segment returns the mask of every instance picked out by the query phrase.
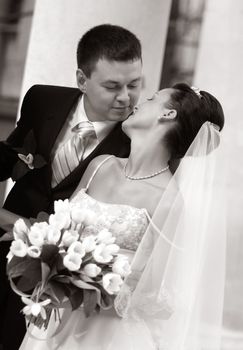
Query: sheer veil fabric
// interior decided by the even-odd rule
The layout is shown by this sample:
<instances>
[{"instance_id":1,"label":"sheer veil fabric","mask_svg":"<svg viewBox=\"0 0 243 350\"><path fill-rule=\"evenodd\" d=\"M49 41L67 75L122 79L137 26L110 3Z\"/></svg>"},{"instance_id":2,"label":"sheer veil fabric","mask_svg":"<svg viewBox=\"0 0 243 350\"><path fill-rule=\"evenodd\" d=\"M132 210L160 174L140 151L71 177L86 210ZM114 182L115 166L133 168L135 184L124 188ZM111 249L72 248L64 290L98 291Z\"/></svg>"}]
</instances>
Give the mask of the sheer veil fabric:
<instances>
[{"instance_id":1,"label":"sheer veil fabric","mask_svg":"<svg viewBox=\"0 0 243 350\"><path fill-rule=\"evenodd\" d=\"M132 273L127 279L120 293L115 300L115 307L117 312L121 317L121 321L117 330L112 336L107 349L120 349L118 343L128 350L140 349L181 350L220 350L222 346L222 323L223 319L226 255L226 228L224 158L222 143L217 129L211 122L206 122L201 128L163 195L152 218L151 222L135 255L132 265Z\"/></svg>"}]
</instances>

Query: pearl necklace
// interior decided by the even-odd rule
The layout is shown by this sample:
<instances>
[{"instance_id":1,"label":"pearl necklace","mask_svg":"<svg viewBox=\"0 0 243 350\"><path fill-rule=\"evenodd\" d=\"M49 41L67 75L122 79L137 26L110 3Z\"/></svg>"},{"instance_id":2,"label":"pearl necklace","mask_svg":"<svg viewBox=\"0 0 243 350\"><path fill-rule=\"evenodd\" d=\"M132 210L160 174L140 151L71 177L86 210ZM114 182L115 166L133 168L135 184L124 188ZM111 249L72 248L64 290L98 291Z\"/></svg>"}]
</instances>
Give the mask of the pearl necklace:
<instances>
[{"instance_id":1,"label":"pearl necklace","mask_svg":"<svg viewBox=\"0 0 243 350\"><path fill-rule=\"evenodd\" d=\"M169 165L156 172L149 175L142 176L138 177L135 177L127 175L126 171L127 163L128 163L127 161L124 167L124 174L127 179L132 180L141 180L151 178L156 176L168 170L169 169Z\"/></svg>"}]
</instances>

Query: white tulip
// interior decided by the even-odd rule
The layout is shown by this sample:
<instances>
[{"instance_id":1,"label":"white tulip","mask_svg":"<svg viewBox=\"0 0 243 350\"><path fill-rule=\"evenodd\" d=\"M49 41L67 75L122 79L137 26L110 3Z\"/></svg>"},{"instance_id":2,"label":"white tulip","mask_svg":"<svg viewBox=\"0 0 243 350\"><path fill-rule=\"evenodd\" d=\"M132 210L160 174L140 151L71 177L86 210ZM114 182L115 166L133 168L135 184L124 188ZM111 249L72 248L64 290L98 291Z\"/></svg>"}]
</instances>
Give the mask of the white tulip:
<instances>
[{"instance_id":1,"label":"white tulip","mask_svg":"<svg viewBox=\"0 0 243 350\"><path fill-rule=\"evenodd\" d=\"M67 229L70 227L71 223L71 219L70 214L67 210L67 212L62 211L64 212L58 212L54 214L51 214L49 218L49 224L53 227L55 227L61 230L63 229Z\"/></svg>"},{"instance_id":2,"label":"white tulip","mask_svg":"<svg viewBox=\"0 0 243 350\"><path fill-rule=\"evenodd\" d=\"M57 227L53 227L49 226L49 228L47 230L47 243L52 244L56 244L59 240L61 236L61 231Z\"/></svg>"},{"instance_id":3,"label":"white tulip","mask_svg":"<svg viewBox=\"0 0 243 350\"><path fill-rule=\"evenodd\" d=\"M49 226L46 222L39 222L41 223L36 223L31 226L29 233L29 239L32 245L38 246L40 247L43 245L47 235L47 233Z\"/></svg>"},{"instance_id":4,"label":"white tulip","mask_svg":"<svg viewBox=\"0 0 243 350\"><path fill-rule=\"evenodd\" d=\"M41 253L41 249L37 246L31 246L27 248L27 253L30 257L35 258L36 258L40 257Z\"/></svg>"},{"instance_id":5,"label":"white tulip","mask_svg":"<svg viewBox=\"0 0 243 350\"><path fill-rule=\"evenodd\" d=\"M77 224L84 223L85 217L85 210L81 208L82 207L76 205L76 206L73 207L71 213L71 217L74 223L75 222Z\"/></svg>"},{"instance_id":6,"label":"white tulip","mask_svg":"<svg viewBox=\"0 0 243 350\"><path fill-rule=\"evenodd\" d=\"M96 213L92 210L87 210L85 211L85 215L84 224L85 226L94 225L95 222L96 224L97 218Z\"/></svg>"},{"instance_id":7,"label":"white tulip","mask_svg":"<svg viewBox=\"0 0 243 350\"><path fill-rule=\"evenodd\" d=\"M76 253L69 253L64 257L63 262L64 266L70 271L75 271L79 270L80 267L82 262L82 259L80 255Z\"/></svg>"},{"instance_id":8,"label":"white tulip","mask_svg":"<svg viewBox=\"0 0 243 350\"><path fill-rule=\"evenodd\" d=\"M97 237L97 239L98 243L111 244L115 242L115 237L113 237L111 232L106 229L101 230L98 234Z\"/></svg>"},{"instance_id":9,"label":"white tulip","mask_svg":"<svg viewBox=\"0 0 243 350\"><path fill-rule=\"evenodd\" d=\"M68 201L70 200L66 199L64 200L58 200L54 202L54 211L55 213L59 213L59 212L63 213L67 212L66 213L71 211L73 204Z\"/></svg>"},{"instance_id":10,"label":"white tulip","mask_svg":"<svg viewBox=\"0 0 243 350\"><path fill-rule=\"evenodd\" d=\"M120 275L118 274L112 273L108 273L103 276L102 281L104 289L110 294L117 294L120 290L121 286L123 283L123 281Z\"/></svg>"},{"instance_id":11,"label":"white tulip","mask_svg":"<svg viewBox=\"0 0 243 350\"><path fill-rule=\"evenodd\" d=\"M106 245L106 247L107 251L111 252L109 253L113 255L117 254L120 249L120 247L116 244L110 244Z\"/></svg>"},{"instance_id":12,"label":"white tulip","mask_svg":"<svg viewBox=\"0 0 243 350\"><path fill-rule=\"evenodd\" d=\"M114 244L108 245L106 245L102 243L102 244L97 245L97 246L93 252L94 253L92 253L95 260L100 263L106 263L110 262L113 258L113 255L117 253L119 250L120 249L118 245Z\"/></svg>"},{"instance_id":13,"label":"white tulip","mask_svg":"<svg viewBox=\"0 0 243 350\"><path fill-rule=\"evenodd\" d=\"M81 258L85 255L85 250L81 242L77 241L75 242L73 242L69 247L67 251L67 252L71 254L73 253L78 254L82 257Z\"/></svg>"},{"instance_id":14,"label":"white tulip","mask_svg":"<svg viewBox=\"0 0 243 350\"><path fill-rule=\"evenodd\" d=\"M29 230L28 226L27 226L25 221L21 218L15 222L13 229L13 233L15 240L20 239L26 242L26 238L28 234Z\"/></svg>"},{"instance_id":15,"label":"white tulip","mask_svg":"<svg viewBox=\"0 0 243 350\"><path fill-rule=\"evenodd\" d=\"M10 252L14 255L18 257L25 257L27 254L27 246L21 239L17 239L17 240L12 241L10 248Z\"/></svg>"},{"instance_id":16,"label":"white tulip","mask_svg":"<svg viewBox=\"0 0 243 350\"><path fill-rule=\"evenodd\" d=\"M122 276L120 277L125 277L129 275L131 272L131 267L129 263L127 258L124 256L120 256L118 257L117 257L112 267L112 270L113 272L118 274Z\"/></svg>"},{"instance_id":17,"label":"white tulip","mask_svg":"<svg viewBox=\"0 0 243 350\"><path fill-rule=\"evenodd\" d=\"M96 248L96 237L93 235L91 235L86 237L82 240L82 244L87 254L88 253L92 251Z\"/></svg>"},{"instance_id":18,"label":"white tulip","mask_svg":"<svg viewBox=\"0 0 243 350\"><path fill-rule=\"evenodd\" d=\"M12 259L14 256L11 251L12 250L10 250L7 255L6 257L8 262L9 263Z\"/></svg>"},{"instance_id":19,"label":"white tulip","mask_svg":"<svg viewBox=\"0 0 243 350\"><path fill-rule=\"evenodd\" d=\"M92 278L97 277L97 275L101 272L101 268L95 264L91 263L88 264L84 266L83 271L87 276Z\"/></svg>"},{"instance_id":20,"label":"white tulip","mask_svg":"<svg viewBox=\"0 0 243 350\"><path fill-rule=\"evenodd\" d=\"M62 242L65 247L69 247L72 243L78 240L79 236L78 232L75 230L66 230L63 234L62 238Z\"/></svg>"}]
</instances>

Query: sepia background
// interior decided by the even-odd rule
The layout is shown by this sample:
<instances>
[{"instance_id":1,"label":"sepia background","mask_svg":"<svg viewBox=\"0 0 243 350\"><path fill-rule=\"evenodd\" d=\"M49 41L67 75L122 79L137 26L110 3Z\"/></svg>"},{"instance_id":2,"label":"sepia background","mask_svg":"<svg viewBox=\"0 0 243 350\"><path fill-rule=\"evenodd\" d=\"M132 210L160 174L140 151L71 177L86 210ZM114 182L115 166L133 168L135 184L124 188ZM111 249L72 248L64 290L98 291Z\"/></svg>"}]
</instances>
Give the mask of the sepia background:
<instances>
[{"instance_id":1,"label":"sepia background","mask_svg":"<svg viewBox=\"0 0 243 350\"><path fill-rule=\"evenodd\" d=\"M75 86L75 73L76 65L75 58L77 41L90 27L103 23L117 24L126 27L136 34L142 42L143 50L144 79L141 100L160 88L171 86L174 83L184 81L214 94L221 102L225 111L226 121L224 136L227 146L226 160L229 173L227 181L229 214L228 219L228 230L230 234L230 257L231 265L227 267L228 281L225 293L227 304L224 323L227 350L243 349L243 222L242 218L243 198L243 164L242 160L243 148L242 84L243 76L243 4L242 0L99 0L5 0L0 0L0 140L4 140L15 125L20 104L27 89L34 84L45 84ZM7 192L12 185L0 182L0 203L2 204ZM241 274L242 280L237 277Z\"/></svg>"}]
</instances>

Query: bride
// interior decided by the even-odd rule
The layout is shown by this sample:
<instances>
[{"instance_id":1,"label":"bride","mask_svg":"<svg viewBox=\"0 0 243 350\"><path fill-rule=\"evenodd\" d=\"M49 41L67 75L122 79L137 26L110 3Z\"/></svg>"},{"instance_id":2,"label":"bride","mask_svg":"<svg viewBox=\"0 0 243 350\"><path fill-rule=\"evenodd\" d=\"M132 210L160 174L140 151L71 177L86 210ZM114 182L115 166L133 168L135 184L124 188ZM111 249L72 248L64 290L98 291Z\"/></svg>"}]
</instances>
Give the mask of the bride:
<instances>
[{"instance_id":1,"label":"bride","mask_svg":"<svg viewBox=\"0 0 243 350\"><path fill-rule=\"evenodd\" d=\"M53 335L52 319L43 339L40 334L28 330L20 348L22 350L33 349L37 350L52 349L118 350L147 349L182 350L220 349L223 302L222 292L224 279L223 263L224 259L223 229L220 217L223 203L220 199L221 182L215 177L219 156L218 152L220 139L219 133L224 125L224 117L221 105L211 94L183 84L177 84L172 88L164 89L155 93L151 98L137 107L129 118L123 122L123 130L131 140L131 153L127 160L108 155L99 156L91 162L71 199L72 201L81 203L83 207L95 212L97 220L89 227L91 234L97 234L101 226L109 229L116 238L116 242L131 261L132 272L127 278L120 292L117 296L112 310L106 310L86 318L81 308L74 311L64 310L60 329ZM16 217L2 209L0 216L2 226L15 221ZM176 158L182 158L181 163L174 175L170 172L169 162ZM212 280L217 292L212 290Z\"/></svg>"}]
</instances>

